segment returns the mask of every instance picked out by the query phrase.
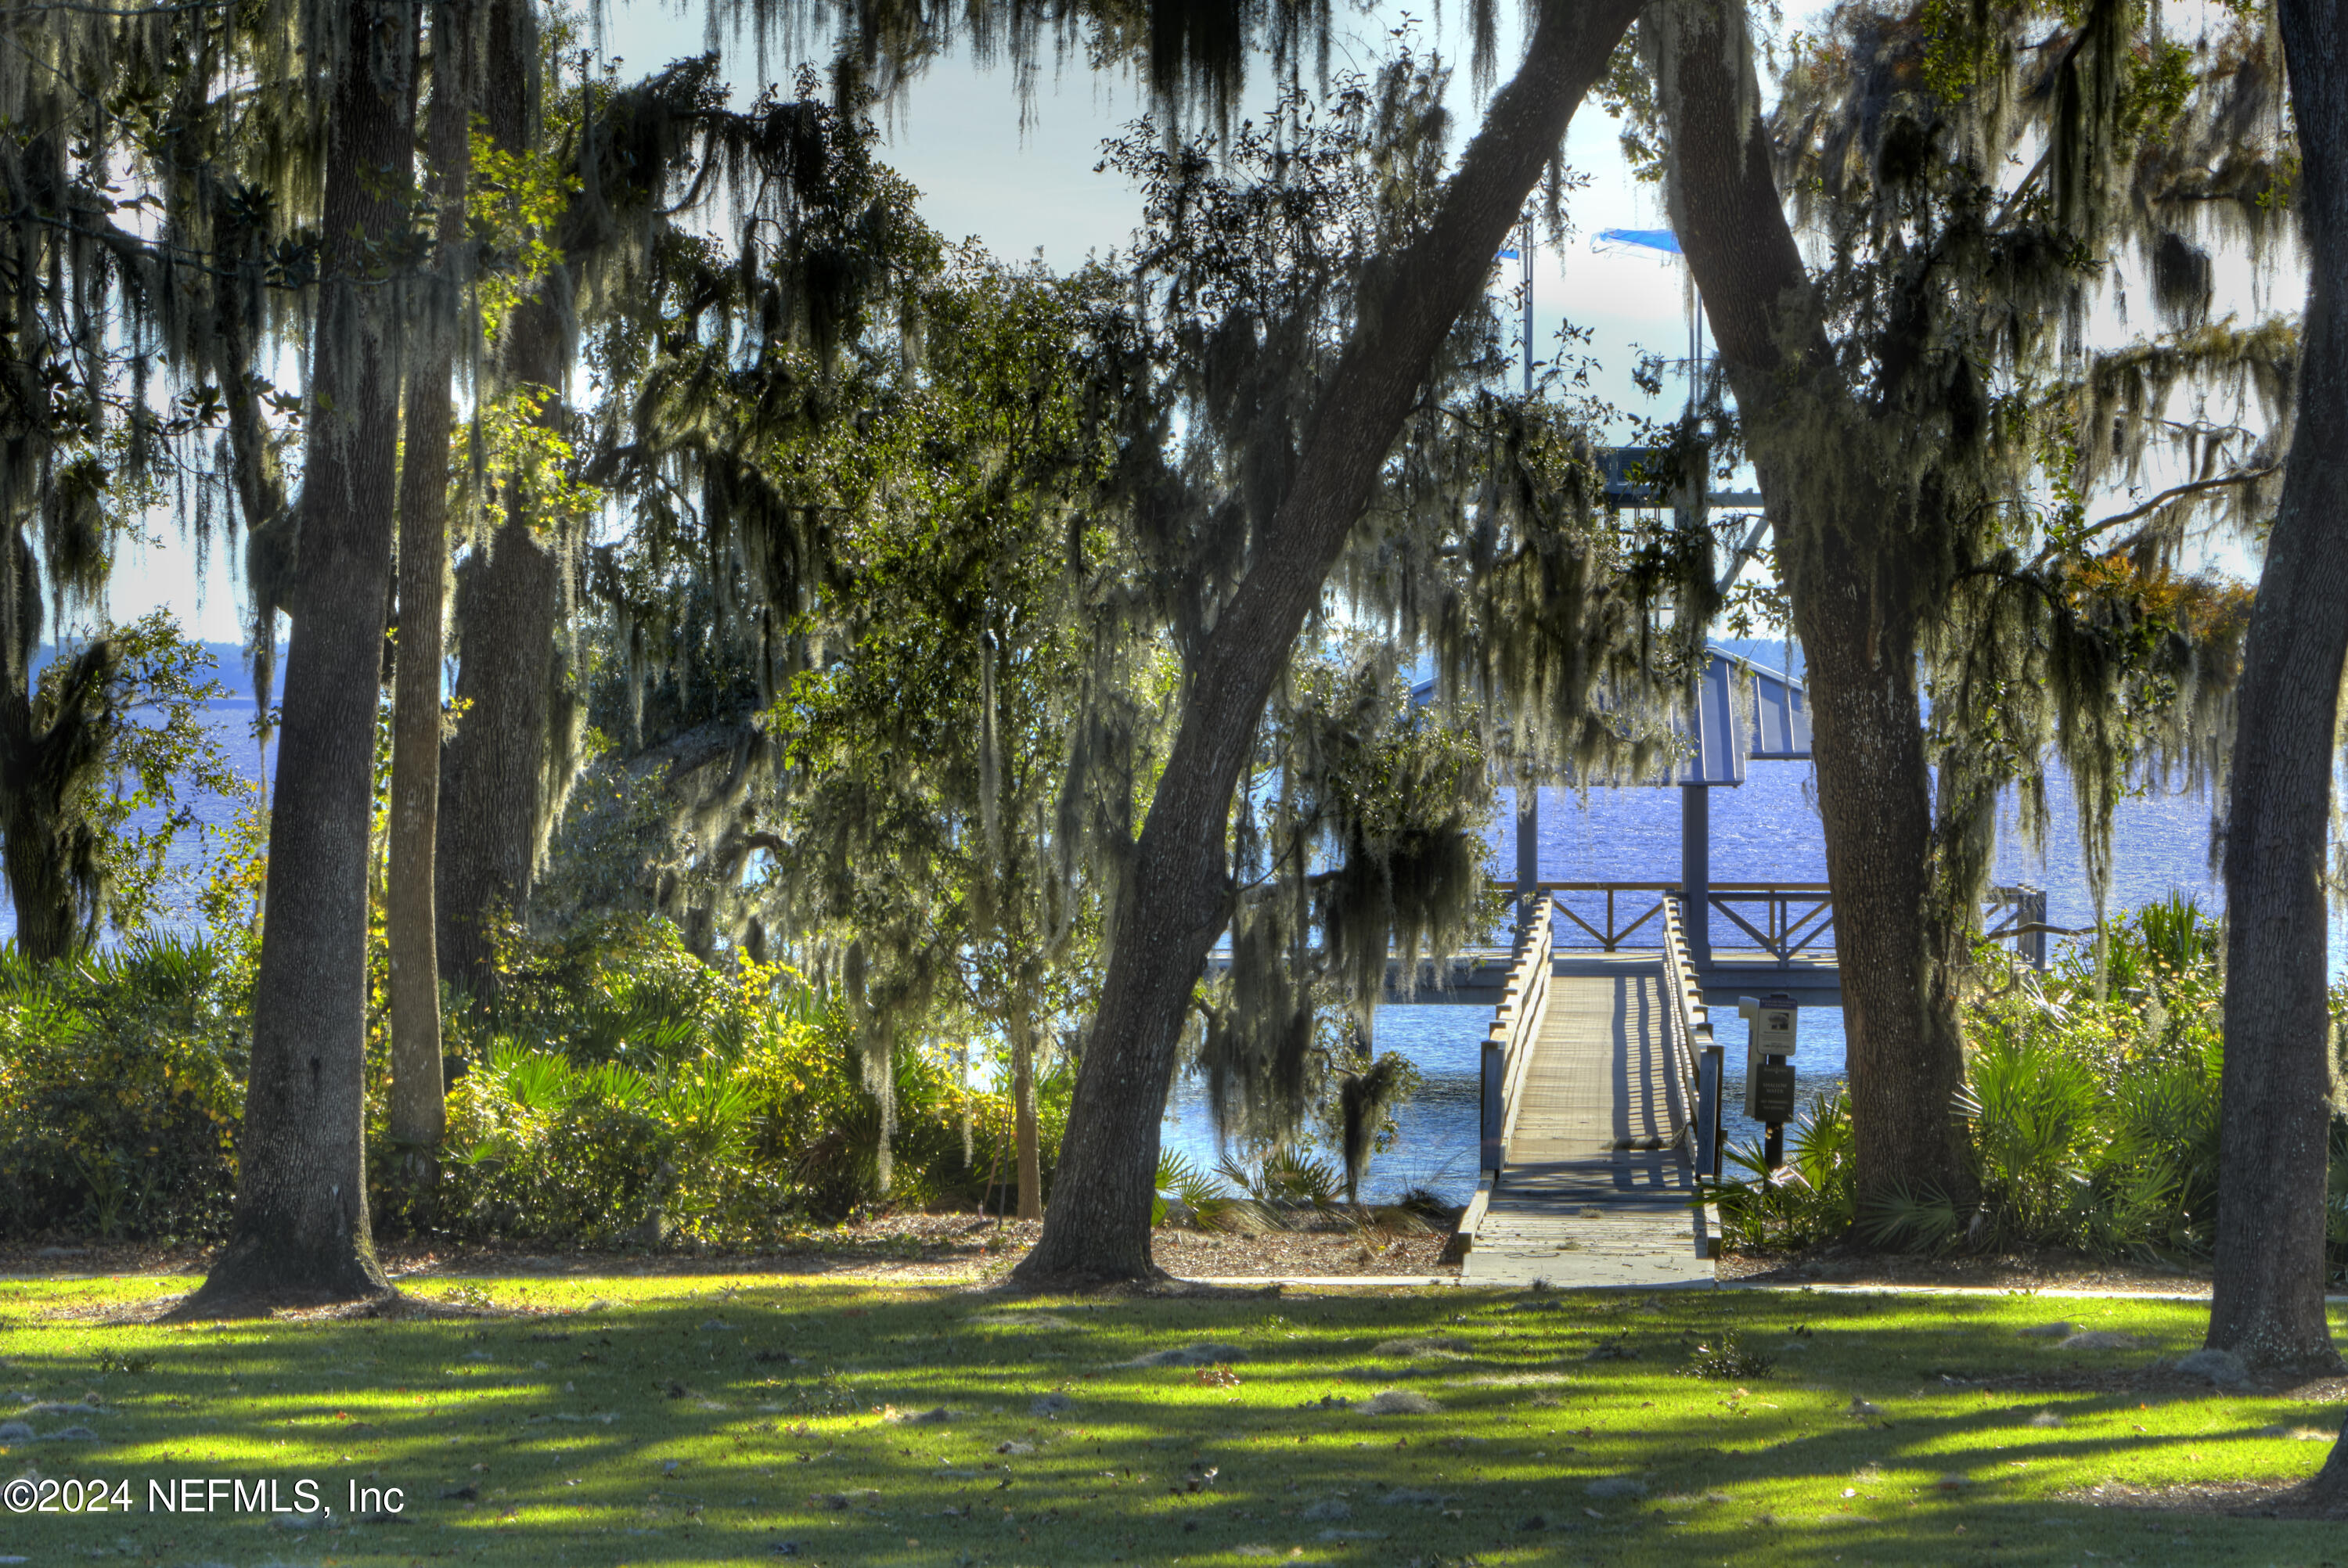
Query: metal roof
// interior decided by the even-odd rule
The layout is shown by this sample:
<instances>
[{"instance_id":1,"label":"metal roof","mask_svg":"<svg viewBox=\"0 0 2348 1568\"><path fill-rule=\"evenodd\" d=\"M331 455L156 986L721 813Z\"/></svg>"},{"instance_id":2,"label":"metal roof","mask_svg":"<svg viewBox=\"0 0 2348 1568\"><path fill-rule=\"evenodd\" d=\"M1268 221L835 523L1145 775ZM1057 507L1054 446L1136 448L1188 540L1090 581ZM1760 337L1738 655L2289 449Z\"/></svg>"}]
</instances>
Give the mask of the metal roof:
<instances>
[{"instance_id":1,"label":"metal roof","mask_svg":"<svg viewBox=\"0 0 2348 1568\"><path fill-rule=\"evenodd\" d=\"M1743 784L1748 761L1807 761L1811 753L1811 728L1804 688L1781 672L1766 669L1725 650L1713 647L1693 705L1694 751L1674 774L1671 783L1731 786Z\"/></svg>"},{"instance_id":2,"label":"metal roof","mask_svg":"<svg viewBox=\"0 0 2348 1568\"><path fill-rule=\"evenodd\" d=\"M1653 782L1730 786L1743 784L1749 762L1799 762L1811 760L1811 726L1805 690L1799 682L1722 648L1711 646L1704 676L1700 680L1692 707L1694 752L1670 775ZM1436 682L1430 679L1414 683L1412 697L1415 705L1434 702Z\"/></svg>"},{"instance_id":3,"label":"metal roof","mask_svg":"<svg viewBox=\"0 0 2348 1568\"><path fill-rule=\"evenodd\" d=\"M1664 456L1663 448L1648 446L1602 447L1595 453L1603 477L1604 496L1613 505L1639 507L1663 507L1671 504L1653 485L1639 483L1634 472L1643 463L1654 462L1661 467ZM1722 491L1707 490L1704 499L1709 507L1758 508L1762 504L1761 495L1756 490Z\"/></svg>"}]
</instances>

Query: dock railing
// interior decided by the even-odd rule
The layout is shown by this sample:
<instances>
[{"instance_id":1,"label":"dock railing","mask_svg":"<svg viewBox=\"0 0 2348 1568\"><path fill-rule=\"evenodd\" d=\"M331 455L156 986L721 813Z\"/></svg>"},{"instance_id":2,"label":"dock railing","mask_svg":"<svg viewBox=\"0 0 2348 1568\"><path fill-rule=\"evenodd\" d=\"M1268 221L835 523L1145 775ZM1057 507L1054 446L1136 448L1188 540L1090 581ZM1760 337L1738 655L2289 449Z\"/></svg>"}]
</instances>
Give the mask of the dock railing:
<instances>
[{"instance_id":1,"label":"dock railing","mask_svg":"<svg viewBox=\"0 0 2348 1568\"><path fill-rule=\"evenodd\" d=\"M1551 900L1561 950L1592 946L1610 954L1631 945L1634 950L1662 944L1667 906L1684 897L1680 883L1666 881L1543 881L1538 886ZM1830 885L1821 882L1715 882L1706 888L1707 911L1723 916L1746 941L1789 967L1796 955L1818 952L1835 928ZM1992 886L1984 898L1983 938L2013 943L2020 960L2042 970L2047 966L2047 936L2091 935L2093 928L2048 925L2045 890L2020 885ZM1733 936L1713 947L1732 952L1744 944ZM1683 903L1680 912L1684 933L1691 914Z\"/></svg>"},{"instance_id":2,"label":"dock railing","mask_svg":"<svg viewBox=\"0 0 2348 1568\"><path fill-rule=\"evenodd\" d=\"M1993 941L2012 940L2017 959L2042 972L2048 967L2048 936L2093 936L2096 927L2066 927L2048 924L2048 896L2044 889L2027 884L1993 886L1987 892L1982 938Z\"/></svg>"},{"instance_id":3,"label":"dock railing","mask_svg":"<svg viewBox=\"0 0 2348 1568\"><path fill-rule=\"evenodd\" d=\"M1706 891L1707 907L1722 915L1756 947L1788 965L1797 954L1817 947L1834 926L1830 886L1821 882L1725 882L1710 884ZM1683 897L1679 882L1590 881L1544 881L1539 885L1556 905L1560 933L1570 937L1575 927L1602 951L1617 952L1634 937L1646 935L1643 947L1660 946L1666 903ZM1591 907L1602 896L1602 908Z\"/></svg>"},{"instance_id":4,"label":"dock railing","mask_svg":"<svg viewBox=\"0 0 2348 1568\"><path fill-rule=\"evenodd\" d=\"M1699 1175L1717 1180L1722 1165L1721 1121L1725 1082L1724 1049L1715 1042L1683 923L1682 900L1674 894L1663 899L1663 945L1661 959L1662 983L1665 997L1665 1020L1684 1120L1677 1135L1693 1139L1693 1163Z\"/></svg>"},{"instance_id":5,"label":"dock railing","mask_svg":"<svg viewBox=\"0 0 2348 1568\"><path fill-rule=\"evenodd\" d=\"M1521 1086L1531 1060L1549 998L1554 936L1554 900L1544 896L1534 903L1531 919L1517 939L1513 961L1481 1051L1480 1171L1495 1174L1505 1165L1507 1143L1514 1126Z\"/></svg>"}]
</instances>

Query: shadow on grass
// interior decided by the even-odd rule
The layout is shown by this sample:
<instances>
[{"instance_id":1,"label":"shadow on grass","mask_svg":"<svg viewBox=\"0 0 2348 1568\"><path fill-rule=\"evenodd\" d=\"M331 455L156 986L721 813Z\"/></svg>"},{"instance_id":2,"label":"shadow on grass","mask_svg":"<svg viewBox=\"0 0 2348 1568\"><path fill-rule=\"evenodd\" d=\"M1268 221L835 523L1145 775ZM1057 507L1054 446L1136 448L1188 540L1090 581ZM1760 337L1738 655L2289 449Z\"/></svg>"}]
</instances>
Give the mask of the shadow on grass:
<instances>
[{"instance_id":1,"label":"shadow on grass","mask_svg":"<svg viewBox=\"0 0 2348 1568\"><path fill-rule=\"evenodd\" d=\"M2063 1302L2061 1312L2140 1338L2140 1348L2076 1351L2019 1332L2057 1314L2024 1298L1806 1296L1539 1296L1452 1290L1378 1297L1186 1296L1068 1301L735 1278L516 1279L424 1288L441 1310L502 1315L109 1326L43 1316L71 1302L64 1286L0 1288L6 1369L0 1378L37 1432L78 1422L100 1441L7 1443L5 1473L129 1480L139 1507L112 1518L34 1514L0 1522L11 1553L127 1552L160 1562L403 1563L449 1553L497 1563L1066 1563L1281 1560L1375 1563L2084 1563L2085 1552L2147 1562L2348 1563L2339 1525L2144 1507L2197 1484L2297 1481L2320 1466L2342 1411L2324 1389L2216 1390L2149 1369L2199 1342L2203 1317L2191 1304ZM311 1480L335 1519L151 1512L149 1484L192 1478ZM1737 1384L1684 1377L1694 1347L1733 1327L1776 1368ZM401 1489L399 1522L345 1522L352 1486ZM1389 1388L1424 1395L1431 1413L1371 1416L1359 1407ZM1134 1365L1143 1356L1201 1345L1208 1365Z\"/></svg>"}]
</instances>

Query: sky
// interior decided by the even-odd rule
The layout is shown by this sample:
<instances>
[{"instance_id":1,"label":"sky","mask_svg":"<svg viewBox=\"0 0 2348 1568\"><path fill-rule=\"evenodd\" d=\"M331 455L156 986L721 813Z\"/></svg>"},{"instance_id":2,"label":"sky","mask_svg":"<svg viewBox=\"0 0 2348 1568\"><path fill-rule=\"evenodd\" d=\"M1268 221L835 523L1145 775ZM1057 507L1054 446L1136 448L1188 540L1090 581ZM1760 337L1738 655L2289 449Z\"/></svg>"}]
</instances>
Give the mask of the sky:
<instances>
[{"instance_id":1,"label":"sky","mask_svg":"<svg viewBox=\"0 0 2348 1568\"><path fill-rule=\"evenodd\" d=\"M925 218L949 239L975 238L1004 259L1041 258L1056 270L1125 247L1141 215L1138 193L1116 172L1095 172L1102 143L1141 115L1143 104L1129 80L1071 65L1056 77L1048 67L1024 107L1009 67L981 67L963 55L937 61L902 94L885 119L883 159L918 188ZM1553 353L1559 325L1570 315L1597 334L1591 348L1614 374L1610 395L1631 402L1628 369L1638 347L1684 354L1684 303L1677 264L1653 252L1614 246L1593 252L1589 237L1608 227L1663 227L1654 191L1634 185L1622 161L1611 123L1592 105L1576 118L1569 140L1569 163L1592 179L1570 202L1579 234L1563 255L1545 248L1537 258L1534 287L1536 354ZM165 605L201 641L242 641L244 610L237 549L215 548L201 573L191 548L164 525L152 547L128 549L108 607L118 621ZM605 46L632 77L704 49L706 34L700 1L614 0L606 24ZM1372 68L1380 57L1389 21L1375 15L1340 17L1331 69ZM751 98L760 85L747 42L726 51L736 103ZM1463 47L1454 86L1464 140L1475 123ZM1448 55L1459 34L1427 23L1417 33ZM798 60L772 55L770 72L787 81ZM1502 76L1517 45L1504 33ZM1517 270L1511 265L1495 289L1512 287Z\"/></svg>"},{"instance_id":2,"label":"sky","mask_svg":"<svg viewBox=\"0 0 2348 1568\"><path fill-rule=\"evenodd\" d=\"M882 157L920 190L924 216L949 239L974 238L1004 259L1038 257L1056 270L1125 246L1139 217L1139 196L1117 173L1097 170L1102 143L1141 115L1142 102L1128 77L1086 69L1080 52L1056 72L1048 63L1024 103L1009 67L983 67L963 54L936 60L887 110ZM1615 126L1593 102L1576 115L1568 138L1567 163L1588 181L1568 203L1576 232L1562 250L1542 246L1534 261L1534 337L1538 355L1555 354L1560 326L1569 319L1592 334L1585 351L1601 364L1594 390L1627 410L1674 413L1683 391L1673 376L1659 404L1635 393L1628 374L1642 348L1678 359L1685 354L1687 299L1679 262L1650 251L1594 241L1603 230L1665 228L1658 190L1634 181L1618 149ZM202 641L242 641L243 608L237 549L215 549L203 570L172 528L157 527L155 546L128 550L108 610L119 620L166 605ZM1372 70L1387 50L1389 30L1409 17L1415 46L1454 59L1455 149L1474 130L1480 106L1468 81L1462 5L1432 9L1441 21L1390 3L1368 13L1335 5L1331 71ZM707 46L704 0L609 0L602 46L632 78ZM2220 257L2219 310L2262 315L2273 302L2258 297L2241 259ZM754 48L747 39L722 41L736 102L747 102L760 87ZM1498 77L1504 82L1519 46L1513 7L1503 5ZM770 50L768 74L788 81L798 57ZM2245 576L2253 569L2237 547L2215 557L2223 568ZM1783 30L1801 28L1810 6L1788 6ZM1266 73L1258 72L1248 105L1268 101ZM1504 292L1517 281L1514 264L1500 268L1492 287ZM2296 292L2289 265L2269 294Z\"/></svg>"}]
</instances>

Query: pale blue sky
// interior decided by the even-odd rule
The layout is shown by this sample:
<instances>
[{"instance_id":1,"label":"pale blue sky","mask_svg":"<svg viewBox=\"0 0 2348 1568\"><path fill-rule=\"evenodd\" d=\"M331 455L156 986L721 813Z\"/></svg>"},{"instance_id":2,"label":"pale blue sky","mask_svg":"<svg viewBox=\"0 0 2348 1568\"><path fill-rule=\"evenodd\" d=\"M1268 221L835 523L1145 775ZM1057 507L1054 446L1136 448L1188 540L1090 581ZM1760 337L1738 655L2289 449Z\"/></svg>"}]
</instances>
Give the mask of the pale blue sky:
<instances>
[{"instance_id":1,"label":"pale blue sky","mask_svg":"<svg viewBox=\"0 0 2348 1568\"><path fill-rule=\"evenodd\" d=\"M1116 173L1096 173L1101 143L1139 115L1141 102L1128 79L1086 71L1080 53L1056 74L1048 65L1024 106L1008 67L980 68L963 56L940 59L901 96L887 118L884 157L920 189L924 215L949 238L974 237L1005 258L1036 255L1058 269L1125 244L1138 216L1138 197ZM1678 263L1623 246L1594 251L1590 237L1607 228L1663 227L1656 191L1633 182L1619 154L1613 125L1593 103L1577 115L1568 143L1568 162L1590 179L1570 202L1578 234L1562 253L1544 248L1536 263L1536 352L1553 353L1559 323L1568 317L1594 333L1588 349L1606 368L1597 391L1624 406L1667 413L1681 395L1672 384L1660 409L1636 395L1627 376L1638 348L1684 354L1685 305ZM206 641L240 641L243 609L238 549L218 548L200 579L191 549L167 526L159 547L129 552L112 595L111 613L125 620L163 603ZM705 47L704 0L612 0L604 46L633 77ZM1412 10L1393 5L1338 17L1331 69L1374 68L1386 47L1387 29ZM1456 59L1454 95L1463 139L1473 131L1478 106L1468 90L1459 5L1449 7L1447 27L1418 17L1415 40ZM737 103L758 89L752 47L729 41L726 53ZM2253 299L2247 272L2221 262L2221 289L2247 316L2272 304ZM1505 79L1518 46L1513 7L1504 7L1500 77ZM2269 292L2286 307L2300 296L2299 273L2287 271ZM769 50L770 72L787 80L798 58ZM2238 548L2223 552L2232 570L2249 569ZM1493 285L1505 291L1517 275L1511 264Z\"/></svg>"},{"instance_id":2,"label":"pale blue sky","mask_svg":"<svg viewBox=\"0 0 2348 1568\"><path fill-rule=\"evenodd\" d=\"M1142 105L1128 80L1090 73L1075 61L1056 77L1047 68L1024 111L1009 68L984 69L958 56L937 63L904 94L887 121L884 158L918 187L928 220L951 238L974 237L1005 258L1041 254L1056 269L1124 245L1138 218L1138 197L1117 175L1094 172L1102 141L1138 116ZM1594 350L1620 380L1613 394L1628 400L1632 343L1677 354L1685 338L1677 265L1632 250L1591 254L1586 236L1606 227L1661 225L1653 191L1634 187L1622 164L1610 124L1593 106L1577 118L1569 146L1570 162L1594 177L1571 207L1582 234L1566 257L1543 252L1535 282L1537 349L1546 354L1565 314L1598 332ZM160 603L172 608L189 629L209 641L241 641L244 609L238 549L218 548L200 578L191 548L167 526L159 547L129 550L110 599L116 619L129 619ZM654 2L613 5L605 44L632 77L702 49L705 34L700 0L679 7ZM1341 22L1332 70L1375 65L1388 23L1375 17ZM737 103L757 90L747 45L727 49ZM1474 113L1462 68L1454 87L1468 132ZM1457 34L1424 25L1420 36L1447 51ZM775 54L769 67L785 79L798 62ZM1513 57L1513 35L1503 39L1503 63Z\"/></svg>"}]
</instances>

